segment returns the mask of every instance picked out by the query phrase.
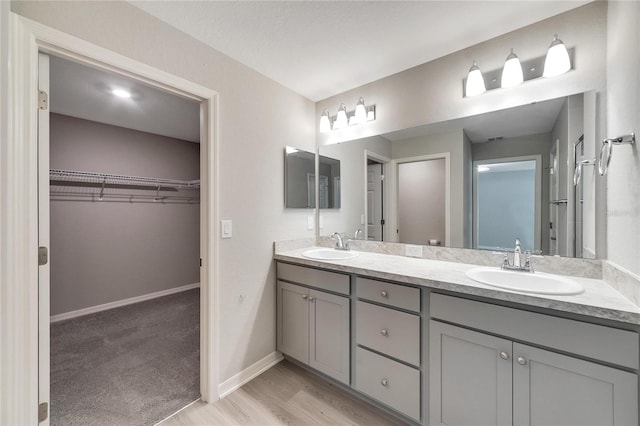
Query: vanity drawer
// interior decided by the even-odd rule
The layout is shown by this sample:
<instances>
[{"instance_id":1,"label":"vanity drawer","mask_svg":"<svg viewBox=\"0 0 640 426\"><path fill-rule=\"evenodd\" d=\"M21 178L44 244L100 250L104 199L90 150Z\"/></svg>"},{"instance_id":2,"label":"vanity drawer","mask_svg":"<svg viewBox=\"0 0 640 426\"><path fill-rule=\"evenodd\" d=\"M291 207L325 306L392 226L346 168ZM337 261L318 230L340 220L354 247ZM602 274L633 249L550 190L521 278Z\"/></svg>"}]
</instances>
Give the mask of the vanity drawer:
<instances>
[{"instance_id":1,"label":"vanity drawer","mask_svg":"<svg viewBox=\"0 0 640 426\"><path fill-rule=\"evenodd\" d=\"M415 315L363 302L358 300L356 307L356 336L357 343L372 349L416 366L420 366L420 317Z\"/></svg>"},{"instance_id":2,"label":"vanity drawer","mask_svg":"<svg viewBox=\"0 0 640 426\"><path fill-rule=\"evenodd\" d=\"M356 350L356 388L361 392L418 421L420 417L420 371L413 368L374 353L359 347Z\"/></svg>"},{"instance_id":3,"label":"vanity drawer","mask_svg":"<svg viewBox=\"0 0 640 426\"><path fill-rule=\"evenodd\" d=\"M350 290L349 276L344 274L337 273L283 263L277 263L277 275L278 279L289 281L314 287L349 296Z\"/></svg>"},{"instance_id":4,"label":"vanity drawer","mask_svg":"<svg viewBox=\"0 0 640 426\"><path fill-rule=\"evenodd\" d=\"M552 348L590 358L635 369L639 369L640 355L640 342L638 333L615 328L526 311L434 293L430 297L430 314L432 319L439 319L503 336Z\"/></svg>"},{"instance_id":5,"label":"vanity drawer","mask_svg":"<svg viewBox=\"0 0 640 426\"><path fill-rule=\"evenodd\" d=\"M420 289L381 281L358 277L356 284L356 293L359 298L373 301L379 303L419 313L420 309Z\"/></svg>"}]
</instances>

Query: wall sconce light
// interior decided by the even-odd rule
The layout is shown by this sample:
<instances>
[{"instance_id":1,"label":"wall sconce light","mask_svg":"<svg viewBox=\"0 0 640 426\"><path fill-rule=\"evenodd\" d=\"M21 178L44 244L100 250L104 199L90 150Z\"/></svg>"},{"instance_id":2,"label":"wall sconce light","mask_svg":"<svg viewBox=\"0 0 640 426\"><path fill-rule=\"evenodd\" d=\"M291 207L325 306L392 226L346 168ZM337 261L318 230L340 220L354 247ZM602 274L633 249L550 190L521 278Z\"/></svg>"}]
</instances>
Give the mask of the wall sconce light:
<instances>
[{"instance_id":1,"label":"wall sconce light","mask_svg":"<svg viewBox=\"0 0 640 426\"><path fill-rule=\"evenodd\" d=\"M512 48L510 53L507 57L503 68L501 82L501 87L506 88L515 86L521 84L524 80L522 66L517 55L513 52Z\"/></svg>"},{"instance_id":2,"label":"wall sconce light","mask_svg":"<svg viewBox=\"0 0 640 426\"><path fill-rule=\"evenodd\" d=\"M481 73L475 60L466 78L462 81L464 90L463 97L469 97L479 95L485 92L500 88L506 88L515 86L527 81L545 77L553 77L567 72L572 69L572 64L573 49L567 49L563 42L555 35L546 55L527 60L521 62L512 49L506 60L503 68L485 73Z\"/></svg>"},{"instance_id":3,"label":"wall sconce light","mask_svg":"<svg viewBox=\"0 0 640 426\"><path fill-rule=\"evenodd\" d=\"M553 77L565 73L571 69L571 64L568 51L563 42L559 40L557 34L556 34L547 52L545 60L543 77Z\"/></svg>"},{"instance_id":4,"label":"wall sconce light","mask_svg":"<svg viewBox=\"0 0 640 426\"><path fill-rule=\"evenodd\" d=\"M475 96L486 92L486 88L483 76L475 60L472 66L469 70L466 82L465 88L465 92L467 97Z\"/></svg>"},{"instance_id":5,"label":"wall sconce light","mask_svg":"<svg viewBox=\"0 0 640 426\"><path fill-rule=\"evenodd\" d=\"M319 129L320 133L327 133L333 130L340 130L351 126L363 124L367 122L375 120L375 105L366 106L362 97L360 97L356 105L355 110L351 111L347 111L346 107L342 102L335 117L331 117L328 110L324 111L320 118Z\"/></svg>"}]
</instances>

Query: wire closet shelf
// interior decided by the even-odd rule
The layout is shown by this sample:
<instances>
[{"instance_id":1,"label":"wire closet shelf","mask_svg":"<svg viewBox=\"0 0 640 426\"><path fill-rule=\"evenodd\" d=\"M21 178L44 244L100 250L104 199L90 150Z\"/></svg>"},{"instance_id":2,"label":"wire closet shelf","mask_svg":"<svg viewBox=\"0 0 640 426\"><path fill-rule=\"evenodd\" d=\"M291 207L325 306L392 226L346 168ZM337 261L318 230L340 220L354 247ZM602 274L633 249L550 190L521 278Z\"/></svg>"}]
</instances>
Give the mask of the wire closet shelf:
<instances>
[{"instance_id":1,"label":"wire closet shelf","mask_svg":"<svg viewBox=\"0 0 640 426\"><path fill-rule=\"evenodd\" d=\"M181 203L199 203L200 180L182 180L146 177L68 170L50 169L50 191L52 199L74 201L86 200L97 201L142 202Z\"/></svg>"}]
</instances>

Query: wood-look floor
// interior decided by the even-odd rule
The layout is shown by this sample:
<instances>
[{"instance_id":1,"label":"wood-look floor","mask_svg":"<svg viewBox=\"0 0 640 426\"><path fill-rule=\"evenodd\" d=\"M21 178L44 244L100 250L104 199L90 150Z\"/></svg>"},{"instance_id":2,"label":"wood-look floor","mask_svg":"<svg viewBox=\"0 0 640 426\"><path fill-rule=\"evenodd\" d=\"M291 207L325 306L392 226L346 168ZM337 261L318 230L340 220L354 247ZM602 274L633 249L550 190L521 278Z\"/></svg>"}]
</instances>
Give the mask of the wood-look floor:
<instances>
[{"instance_id":1,"label":"wood-look floor","mask_svg":"<svg viewBox=\"0 0 640 426\"><path fill-rule=\"evenodd\" d=\"M209 405L199 401L163 421L160 426L215 425L402 425L403 423L386 413L307 371L285 360L270 369L221 400Z\"/></svg>"}]
</instances>

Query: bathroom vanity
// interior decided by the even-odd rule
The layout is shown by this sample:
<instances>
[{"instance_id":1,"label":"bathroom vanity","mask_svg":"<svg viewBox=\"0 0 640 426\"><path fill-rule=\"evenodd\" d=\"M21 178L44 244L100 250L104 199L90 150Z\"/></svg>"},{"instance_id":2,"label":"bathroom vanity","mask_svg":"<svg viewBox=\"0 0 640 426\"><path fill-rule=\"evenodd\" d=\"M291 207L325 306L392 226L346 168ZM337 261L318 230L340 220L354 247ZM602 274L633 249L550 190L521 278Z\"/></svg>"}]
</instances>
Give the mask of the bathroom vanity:
<instances>
[{"instance_id":1,"label":"bathroom vanity","mask_svg":"<svg viewBox=\"0 0 640 426\"><path fill-rule=\"evenodd\" d=\"M304 258L302 249L277 252L277 349L289 358L306 365L327 378L410 423L428 425L505 425L509 424L638 425L638 373L640 369L640 309L601 280L574 277L585 289L585 293L568 296L548 296L505 291L472 281L464 273L475 265L366 252L348 260L319 260Z\"/></svg>"}]
</instances>

